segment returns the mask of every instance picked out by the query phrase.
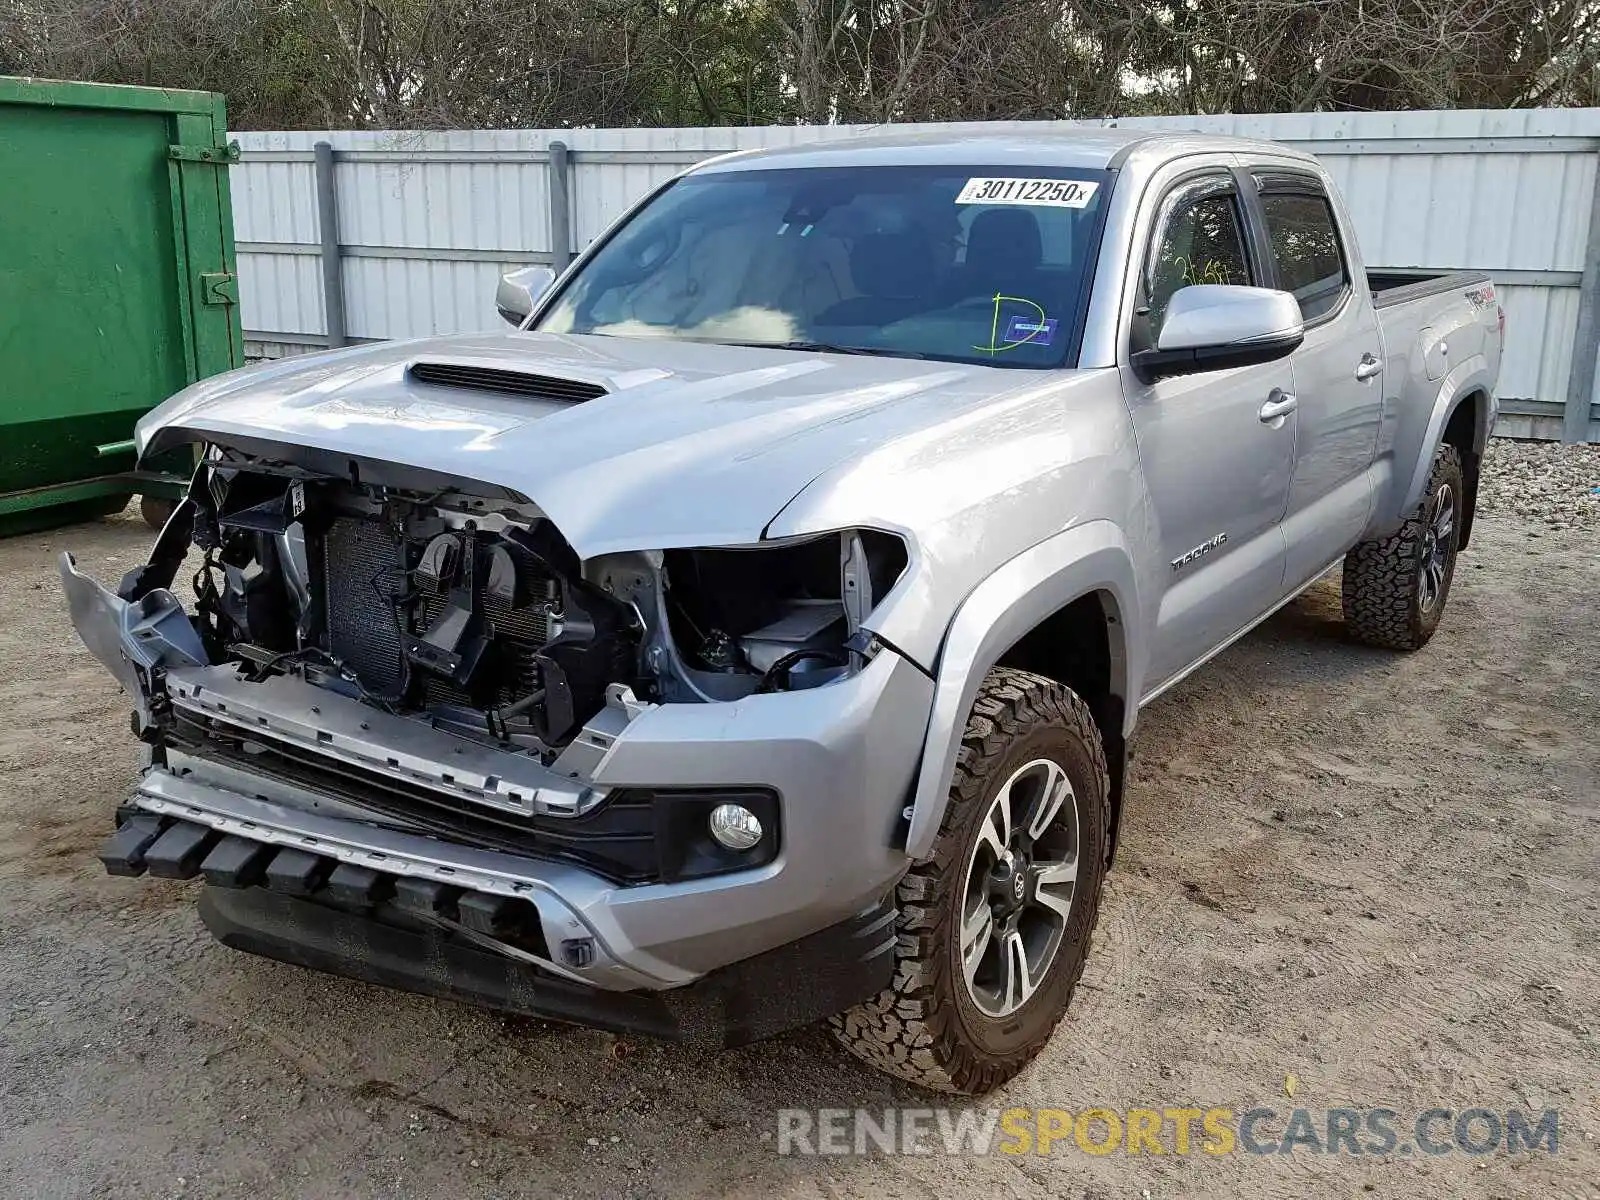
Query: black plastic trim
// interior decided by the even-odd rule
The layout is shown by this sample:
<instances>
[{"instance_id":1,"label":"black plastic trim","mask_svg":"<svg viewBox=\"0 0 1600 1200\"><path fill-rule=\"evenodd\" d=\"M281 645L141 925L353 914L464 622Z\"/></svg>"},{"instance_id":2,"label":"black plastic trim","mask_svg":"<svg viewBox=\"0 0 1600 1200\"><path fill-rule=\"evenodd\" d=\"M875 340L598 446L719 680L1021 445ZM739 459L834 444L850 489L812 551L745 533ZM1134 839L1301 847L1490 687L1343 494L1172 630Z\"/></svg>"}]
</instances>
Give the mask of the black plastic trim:
<instances>
[{"instance_id":1,"label":"black plastic trim","mask_svg":"<svg viewBox=\"0 0 1600 1200\"><path fill-rule=\"evenodd\" d=\"M542 858L572 862L620 884L658 881L661 870L649 793L633 789L615 791L596 808L579 817L523 816L472 803L419 784L407 783L357 765L315 755L267 735L255 736L255 753L248 753L232 744L231 730L211 730L181 719L171 729L174 745L192 754L249 773L291 783L370 811L373 817L460 843Z\"/></svg>"},{"instance_id":2,"label":"black plastic trim","mask_svg":"<svg viewBox=\"0 0 1600 1200\"><path fill-rule=\"evenodd\" d=\"M194 877L213 846L218 840L218 835L207 827L185 822L178 822L168 826L162 834L144 852L145 867L154 877L180 880Z\"/></svg>"},{"instance_id":3,"label":"black plastic trim","mask_svg":"<svg viewBox=\"0 0 1600 1200\"><path fill-rule=\"evenodd\" d=\"M1327 197L1327 189L1321 177L1314 170L1275 166L1243 167L1252 175L1257 192L1262 195L1288 193Z\"/></svg>"},{"instance_id":4,"label":"black plastic trim","mask_svg":"<svg viewBox=\"0 0 1600 1200\"><path fill-rule=\"evenodd\" d=\"M1251 342L1177 350L1152 349L1137 351L1130 356L1130 365L1140 378L1147 381L1165 377L1228 369L1276 361L1289 355L1303 343L1305 333L1298 329L1293 332Z\"/></svg>"},{"instance_id":5,"label":"black plastic trim","mask_svg":"<svg viewBox=\"0 0 1600 1200\"><path fill-rule=\"evenodd\" d=\"M198 904L202 919L215 938L229 947L328 973L501 1011L711 1048L736 1047L803 1026L847 1009L889 987L893 977L896 913L888 899L837 925L711 973L692 984L662 992L601 990L550 974L427 924L405 925L259 889L235 891L206 888Z\"/></svg>"},{"instance_id":6,"label":"black plastic trim","mask_svg":"<svg viewBox=\"0 0 1600 1200\"><path fill-rule=\"evenodd\" d=\"M275 854L272 846L233 835L227 835L220 840L200 864L199 870L209 884L216 886L239 888L253 886L262 882L266 865Z\"/></svg>"},{"instance_id":7,"label":"black plastic trim","mask_svg":"<svg viewBox=\"0 0 1600 1200\"><path fill-rule=\"evenodd\" d=\"M148 813L138 813L124 821L96 853L109 875L128 877L140 877L146 871L145 852L160 837L164 823L163 819Z\"/></svg>"},{"instance_id":8,"label":"black plastic trim","mask_svg":"<svg viewBox=\"0 0 1600 1200\"><path fill-rule=\"evenodd\" d=\"M1493 282L1491 274L1483 271L1462 271L1440 274L1398 286L1372 291L1372 301L1375 308L1382 309L1480 284ZM1369 272L1369 289L1373 276L1382 276L1386 272Z\"/></svg>"},{"instance_id":9,"label":"black plastic trim","mask_svg":"<svg viewBox=\"0 0 1600 1200\"><path fill-rule=\"evenodd\" d=\"M242 750L236 730L208 727L179 716L168 731L175 748L244 772L294 784L371 812L374 818L458 843L574 864L623 886L703 877L756 868L773 861L781 847L781 811L777 793L766 787L717 786L702 788L617 788L594 808L578 816L521 815L480 805L422 785L408 783L351 763L316 755L265 733L251 733L252 752ZM714 843L705 832L710 809L726 802L740 803L755 813L767 833L751 851L733 852Z\"/></svg>"},{"instance_id":10,"label":"black plastic trim","mask_svg":"<svg viewBox=\"0 0 1600 1200\"><path fill-rule=\"evenodd\" d=\"M517 371L446 362L421 361L412 364L408 372L413 381L432 386L498 392L554 401L581 402L598 398L607 394L607 389L599 384Z\"/></svg>"},{"instance_id":11,"label":"black plastic trim","mask_svg":"<svg viewBox=\"0 0 1600 1200\"><path fill-rule=\"evenodd\" d=\"M307 896L319 889L333 868L333 861L308 851L287 847L278 850L267 865L265 872L265 885L269 890L292 896Z\"/></svg>"}]
</instances>

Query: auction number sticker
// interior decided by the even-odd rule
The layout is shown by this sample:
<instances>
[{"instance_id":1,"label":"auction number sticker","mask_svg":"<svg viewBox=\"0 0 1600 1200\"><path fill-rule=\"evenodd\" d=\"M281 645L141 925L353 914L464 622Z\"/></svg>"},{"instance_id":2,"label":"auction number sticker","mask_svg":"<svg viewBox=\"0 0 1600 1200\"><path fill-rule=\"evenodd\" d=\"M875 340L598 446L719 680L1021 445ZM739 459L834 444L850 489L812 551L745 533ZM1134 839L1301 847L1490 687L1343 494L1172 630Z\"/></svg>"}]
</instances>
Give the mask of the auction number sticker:
<instances>
[{"instance_id":1,"label":"auction number sticker","mask_svg":"<svg viewBox=\"0 0 1600 1200\"><path fill-rule=\"evenodd\" d=\"M991 177L969 179L956 197L956 204L1006 204L1044 206L1083 209L1089 204L1099 187L1097 182L1056 179Z\"/></svg>"}]
</instances>

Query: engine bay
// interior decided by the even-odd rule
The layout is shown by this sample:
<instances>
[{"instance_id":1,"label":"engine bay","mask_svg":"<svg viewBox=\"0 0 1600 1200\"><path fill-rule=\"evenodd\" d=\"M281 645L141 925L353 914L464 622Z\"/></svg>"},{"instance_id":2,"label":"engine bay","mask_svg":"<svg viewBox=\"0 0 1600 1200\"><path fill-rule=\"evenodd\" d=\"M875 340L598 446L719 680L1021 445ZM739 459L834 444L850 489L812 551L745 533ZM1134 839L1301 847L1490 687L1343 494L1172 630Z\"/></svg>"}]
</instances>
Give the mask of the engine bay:
<instances>
[{"instance_id":1,"label":"engine bay","mask_svg":"<svg viewBox=\"0 0 1600 1200\"><path fill-rule=\"evenodd\" d=\"M290 675L393 714L424 718L433 727L553 761L608 704L631 711L655 703L732 701L753 694L819 687L857 671L876 647L861 622L908 565L905 544L893 534L857 529L746 547L628 552L582 561L552 523L528 503L467 484L425 490L364 482L352 463L350 478L335 478L213 447L145 566L125 577L118 595L131 602L168 585L195 552L193 625L211 665L234 664L247 682Z\"/></svg>"}]
</instances>

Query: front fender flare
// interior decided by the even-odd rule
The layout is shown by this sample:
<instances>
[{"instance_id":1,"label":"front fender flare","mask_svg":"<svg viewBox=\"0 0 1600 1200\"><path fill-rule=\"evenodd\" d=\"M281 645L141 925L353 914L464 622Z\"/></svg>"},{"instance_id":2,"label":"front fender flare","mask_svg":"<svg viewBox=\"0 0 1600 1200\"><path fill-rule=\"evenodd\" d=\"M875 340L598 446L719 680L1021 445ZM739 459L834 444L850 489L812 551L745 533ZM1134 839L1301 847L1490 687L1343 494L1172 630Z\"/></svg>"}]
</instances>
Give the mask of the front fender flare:
<instances>
[{"instance_id":1,"label":"front fender flare","mask_svg":"<svg viewBox=\"0 0 1600 1200\"><path fill-rule=\"evenodd\" d=\"M1137 696L1145 665L1138 638L1129 636L1129 623L1139 621L1133 558L1121 529L1102 519L1066 530L1014 557L978 585L960 605L944 639L935 675L933 704L906 837L906 852L914 860L928 858L939 830L966 721L984 677L1007 650L1043 620L1080 597L1102 590L1113 598L1113 687L1125 698ZM1131 733L1138 705L1126 704L1124 735Z\"/></svg>"}]
</instances>

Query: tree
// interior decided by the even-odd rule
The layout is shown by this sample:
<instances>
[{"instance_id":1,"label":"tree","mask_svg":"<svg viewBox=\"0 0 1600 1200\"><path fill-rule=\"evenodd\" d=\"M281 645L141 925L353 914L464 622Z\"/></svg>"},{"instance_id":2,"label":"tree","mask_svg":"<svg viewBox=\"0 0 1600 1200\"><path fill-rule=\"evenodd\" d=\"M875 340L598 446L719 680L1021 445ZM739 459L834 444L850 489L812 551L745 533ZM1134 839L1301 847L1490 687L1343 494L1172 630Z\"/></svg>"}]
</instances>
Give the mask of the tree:
<instances>
[{"instance_id":1,"label":"tree","mask_svg":"<svg viewBox=\"0 0 1600 1200\"><path fill-rule=\"evenodd\" d=\"M629 126L1073 118L1149 112L1239 112L1592 104L1600 100L1596 31L1600 0L0 0L0 71L223 91L235 128L380 128Z\"/></svg>"}]
</instances>

